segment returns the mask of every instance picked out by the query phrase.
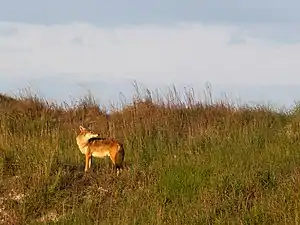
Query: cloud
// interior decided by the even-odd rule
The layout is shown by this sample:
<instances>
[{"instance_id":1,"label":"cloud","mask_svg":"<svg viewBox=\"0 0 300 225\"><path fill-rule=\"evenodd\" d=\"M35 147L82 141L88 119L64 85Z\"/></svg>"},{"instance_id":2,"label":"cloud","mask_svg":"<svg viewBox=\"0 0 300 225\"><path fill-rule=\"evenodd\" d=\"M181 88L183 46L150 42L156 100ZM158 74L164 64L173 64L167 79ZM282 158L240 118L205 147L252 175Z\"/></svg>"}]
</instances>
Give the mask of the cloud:
<instances>
[{"instance_id":1,"label":"cloud","mask_svg":"<svg viewBox=\"0 0 300 225\"><path fill-rule=\"evenodd\" d=\"M71 43L75 45L84 45L83 40L82 38L78 37L73 37L75 38L71 39Z\"/></svg>"},{"instance_id":2,"label":"cloud","mask_svg":"<svg viewBox=\"0 0 300 225\"><path fill-rule=\"evenodd\" d=\"M73 80L80 81L131 79L153 84L203 84L207 82L223 84L300 84L300 66L299 62L300 54L300 44L296 43L292 45L272 42L256 36L248 29L234 25L212 25L196 23L183 23L171 26L148 25L130 26L122 26L111 28L103 28L84 23L77 23L47 26L43 25L15 23L1 23L0 27L5 25L6 29L13 28L18 31L15 35L0 37L0 75L14 79L23 77L34 78L49 77L60 74L71 74ZM1 52L2 48L7 50Z\"/></svg>"},{"instance_id":3,"label":"cloud","mask_svg":"<svg viewBox=\"0 0 300 225\"><path fill-rule=\"evenodd\" d=\"M8 37L17 35L18 33L18 29L12 26L8 26L8 24L4 24L4 23L0 25L0 36L4 37Z\"/></svg>"},{"instance_id":4,"label":"cloud","mask_svg":"<svg viewBox=\"0 0 300 225\"><path fill-rule=\"evenodd\" d=\"M238 31L234 36L237 38L241 38L250 36L267 41L268 42L273 42L281 44L296 44L300 43L300 32L299 23L260 23L258 24L253 24L241 25L239 30Z\"/></svg>"}]
</instances>

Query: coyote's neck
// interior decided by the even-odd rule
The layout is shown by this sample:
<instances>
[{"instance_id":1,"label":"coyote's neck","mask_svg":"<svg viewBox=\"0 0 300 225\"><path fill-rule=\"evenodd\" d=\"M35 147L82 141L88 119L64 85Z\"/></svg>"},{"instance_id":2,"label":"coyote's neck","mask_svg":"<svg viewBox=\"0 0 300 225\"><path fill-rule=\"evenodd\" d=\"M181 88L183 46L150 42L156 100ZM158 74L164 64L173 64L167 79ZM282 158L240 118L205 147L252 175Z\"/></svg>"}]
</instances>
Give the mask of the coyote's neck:
<instances>
[{"instance_id":1,"label":"coyote's neck","mask_svg":"<svg viewBox=\"0 0 300 225\"><path fill-rule=\"evenodd\" d=\"M88 140L83 140L79 138L76 139L77 143L78 147L79 147L80 151L84 153L86 149L88 146Z\"/></svg>"}]
</instances>

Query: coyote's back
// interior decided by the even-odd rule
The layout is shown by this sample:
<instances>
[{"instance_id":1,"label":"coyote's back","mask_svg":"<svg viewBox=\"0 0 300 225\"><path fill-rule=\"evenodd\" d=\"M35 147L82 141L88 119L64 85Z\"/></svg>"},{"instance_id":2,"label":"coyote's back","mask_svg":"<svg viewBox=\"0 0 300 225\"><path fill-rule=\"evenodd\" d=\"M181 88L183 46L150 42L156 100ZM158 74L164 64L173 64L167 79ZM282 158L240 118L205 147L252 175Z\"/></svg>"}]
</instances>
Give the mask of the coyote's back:
<instances>
[{"instance_id":1,"label":"coyote's back","mask_svg":"<svg viewBox=\"0 0 300 225\"><path fill-rule=\"evenodd\" d=\"M77 144L80 150L85 156L85 171L91 168L92 157L102 158L103 157L109 156L114 165L118 175L123 166L123 164L125 153L124 148L122 144L116 140L108 138L101 138L99 134L91 131L81 126L79 126L80 132L76 138Z\"/></svg>"}]
</instances>

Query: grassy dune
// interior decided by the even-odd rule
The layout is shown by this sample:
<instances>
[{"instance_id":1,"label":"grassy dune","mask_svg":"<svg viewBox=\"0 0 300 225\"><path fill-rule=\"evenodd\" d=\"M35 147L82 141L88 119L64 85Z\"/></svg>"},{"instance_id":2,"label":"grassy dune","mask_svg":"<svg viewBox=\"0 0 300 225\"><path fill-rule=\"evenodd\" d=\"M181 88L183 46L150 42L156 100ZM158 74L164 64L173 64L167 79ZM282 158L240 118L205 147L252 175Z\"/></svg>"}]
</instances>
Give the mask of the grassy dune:
<instances>
[{"instance_id":1,"label":"grassy dune","mask_svg":"<svg viewBox=\"0 0 300 225\"><path fill-rule=\"evenodd\" d=\"M280 113L270 107L242 107L238 109L225 103L203 103L194 101L192 93L186 95L185 103L178 99L176 91L172 90L169 94L154 97L150 92L145 92L133 100L133 104L124 106L121 110L113 112L108 115L88 96L72 106L50 104L44 99L35 96L11 97L0 95L0 224L176 224L298 224L300 209L300 156L299 125L300 115L297 108L288 113ZM127 169L117 178L114 174L109 159L93 159L93 173L84 176L84 157L80 152L75 141L76 133L79 125L88 126L106 137L112 136L124 143L126 153L125 160Z\"/></svg>"}]
</instances>

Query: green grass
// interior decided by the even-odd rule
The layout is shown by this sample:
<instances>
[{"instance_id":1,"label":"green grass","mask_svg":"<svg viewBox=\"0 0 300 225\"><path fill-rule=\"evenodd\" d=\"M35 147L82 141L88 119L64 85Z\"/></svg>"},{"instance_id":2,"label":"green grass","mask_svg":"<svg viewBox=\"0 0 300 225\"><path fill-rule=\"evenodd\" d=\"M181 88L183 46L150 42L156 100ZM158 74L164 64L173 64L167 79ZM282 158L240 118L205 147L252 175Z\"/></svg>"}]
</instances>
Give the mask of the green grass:
<instances>
[{"instance_id":1,"label":"green grass","mask_svg":"<svg viewBox=\"0 0 300 225\"><path fill-rule=\"evenodd\" d=\"M107 115L98 106L91 97L84 98L72 106L49 105L46 100L31 95L12 99L2 94L0 100L0 221L5 224L162 224L299 224L300 203L300 152L299 129L300 116L297 104L291 113L278 112L270 107L242 107L238 109L223 103L204 104L195 102L190 94L188 104L177 99L177 94L174 89L163 101L153 101L150 92L134 100L134 104L125 106L120 110ZM104 136L112 136L123 142L126 150L125 161L127 169L116 178L108 159L93 159L93 173L84 175L84 157L80 152L75 141L79 125L89 126Z\"/></svg>"}]
</instances>

